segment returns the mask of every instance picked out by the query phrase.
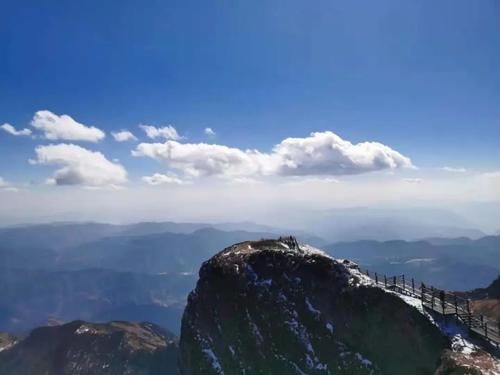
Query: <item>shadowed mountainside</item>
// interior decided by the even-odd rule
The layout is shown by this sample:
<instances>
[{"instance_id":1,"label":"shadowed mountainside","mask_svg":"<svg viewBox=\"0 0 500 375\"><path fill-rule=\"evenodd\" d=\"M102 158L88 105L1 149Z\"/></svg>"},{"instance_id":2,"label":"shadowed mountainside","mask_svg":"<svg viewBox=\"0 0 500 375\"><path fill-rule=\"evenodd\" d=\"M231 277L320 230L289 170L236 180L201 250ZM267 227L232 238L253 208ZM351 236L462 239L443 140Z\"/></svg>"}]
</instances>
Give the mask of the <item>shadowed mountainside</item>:
<instances>
[{"instance_id":1,"label":"shadowed mountainside","mask_svg":"<svg viewBox=\"0 0 500 375\"><path fill-rule=\"evenodd\" d=\"M177 374L177 360L178 346L176 338L171 334L161 328L150 323L137 323L117 321L102 324L88 323L81 321L75 321L64 325L34 329L27 337L14 345L0 352L0 373L6 375L28 374L33 375L57 374L64 375L155 374Z\"/></svg>"},{"instance_id":2,"label":"shadowed mountainside","mask_svg":"<svg viewBox=\"0 0 500 375\"><path fill-rule=\"evenodd\" d=\"M443 350L449 347L448 339L418 311L398 298L379 289L363 285L363 279L355 275L347 266L310 249L291 250L281 242L270 241L245 242L227 248L203 264L196 288L190 295L183 319L180 346L181 374L260 373L295 373L320 374L329 370L349 374L431 374L439 367Z\"/></svg>"}]
</instances>

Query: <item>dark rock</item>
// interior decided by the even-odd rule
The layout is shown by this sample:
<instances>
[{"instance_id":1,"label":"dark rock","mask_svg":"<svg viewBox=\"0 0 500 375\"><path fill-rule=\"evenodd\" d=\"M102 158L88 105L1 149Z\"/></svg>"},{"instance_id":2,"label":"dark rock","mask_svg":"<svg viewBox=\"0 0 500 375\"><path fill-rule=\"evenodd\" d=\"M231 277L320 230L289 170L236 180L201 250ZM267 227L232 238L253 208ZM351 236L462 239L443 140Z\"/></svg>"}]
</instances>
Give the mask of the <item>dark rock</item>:
<instances>
[{"instance_id":1,"label":"dark rock","mask_svg":"<svg viewBox=\"0 0 500 375\"><path fill-rule=\"evenodd\" d=\"M356 374L432 374L440 366L442 351L449 347L449 341L426 317L397 297L376 288L364 285L363 278L356 269L301 245L298 251L278 241L264 240L237 244L224 250L203 264L196 289L190 294L183 318L180 345L180 369L182 374L324 374L333 373Z\"/></svg>"}]
</instances>

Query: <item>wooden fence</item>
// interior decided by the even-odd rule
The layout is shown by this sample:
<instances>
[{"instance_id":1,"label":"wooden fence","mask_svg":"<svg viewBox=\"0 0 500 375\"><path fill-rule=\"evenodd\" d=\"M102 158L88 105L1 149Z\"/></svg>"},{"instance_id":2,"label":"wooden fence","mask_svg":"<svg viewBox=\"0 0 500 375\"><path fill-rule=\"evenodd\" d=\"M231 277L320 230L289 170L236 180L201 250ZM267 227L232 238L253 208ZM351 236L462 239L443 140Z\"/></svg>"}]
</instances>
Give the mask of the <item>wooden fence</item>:
<instances>
[{"instance_id":1,"label":"wooden fence","mask_svg":"<svg viewBox=\"0 0 500 375\"><path fill-rule=\"evenodd\" d=\"M371 273L367 270L360 270L374 281L376 286L391 290L397 293L410 296L421 300L423 307L431 310L445 317L451 316L464 325L472 332L493 343L498 347L500 346L500 322L489 319L482 315L474 314L471 308L471 301L456 294L442 289L435 288L413 278L408 278L404 275L388 276L378 273Z\"/></svg>"}]
</instances>

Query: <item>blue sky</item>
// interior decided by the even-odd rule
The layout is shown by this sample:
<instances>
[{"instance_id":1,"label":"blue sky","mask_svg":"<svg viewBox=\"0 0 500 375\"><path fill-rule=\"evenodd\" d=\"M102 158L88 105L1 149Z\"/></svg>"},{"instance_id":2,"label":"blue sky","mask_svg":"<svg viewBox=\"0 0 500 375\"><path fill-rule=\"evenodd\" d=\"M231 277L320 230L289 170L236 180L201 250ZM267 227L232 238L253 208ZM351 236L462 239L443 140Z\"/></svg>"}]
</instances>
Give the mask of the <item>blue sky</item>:
<instances>
[{"instance_id":1,"label":"blue sky","mask_svg":"<svg viewBox=\"0 0 500 375\"><path fill-rule=\"evenodd\" d=\"M177 1L22 1L3 1L0 19L0 123L10 123L18 129L27 128L36 111L48 110L58 115L67 114L86 126L96 126L108 135L98 143L46 139L39 133L35 139L0 132L0 177L16 184L31 182L41 183L57 169L52 165L30 165L27 160L35 157L34 147L65 142L102 152L108 160L119 159L128 173L129 182L138 182L142 176L165 172L163 164L153 160L130 156L135 143L114 141L109 132L121 129L130 129L142 142L149 141L137 125L174 126L187 143L206 142L270 152L273 146L290 137L306 137L312 132L330 131L351 142L377 141L410 158L414 165L424 170L447 166L492 173L500 169L500 6L496 1L315 1L209 1ZM216 138L207 138L203 131L206 126L217 132Z\"/></svg>"}]
</instances>

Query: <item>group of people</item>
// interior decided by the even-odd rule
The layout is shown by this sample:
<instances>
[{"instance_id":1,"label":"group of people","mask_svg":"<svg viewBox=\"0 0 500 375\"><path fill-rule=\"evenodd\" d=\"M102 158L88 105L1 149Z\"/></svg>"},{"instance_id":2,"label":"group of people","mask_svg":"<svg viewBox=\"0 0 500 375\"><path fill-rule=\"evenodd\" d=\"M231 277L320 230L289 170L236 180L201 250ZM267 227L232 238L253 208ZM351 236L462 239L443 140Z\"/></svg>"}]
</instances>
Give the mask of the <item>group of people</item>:
<instances>
[{"instance_id":1,"label":"group of people","mask_svg":"<svg viewBox=\"0 0 500 375\"><path fill-rule=\"evenodd\" d=\"M280 236L278 240L286 245L291 249L301 250L300 249L299 245L295 237L291 236L288 236L284 237Z\"/></svg>"}]
</instances>

